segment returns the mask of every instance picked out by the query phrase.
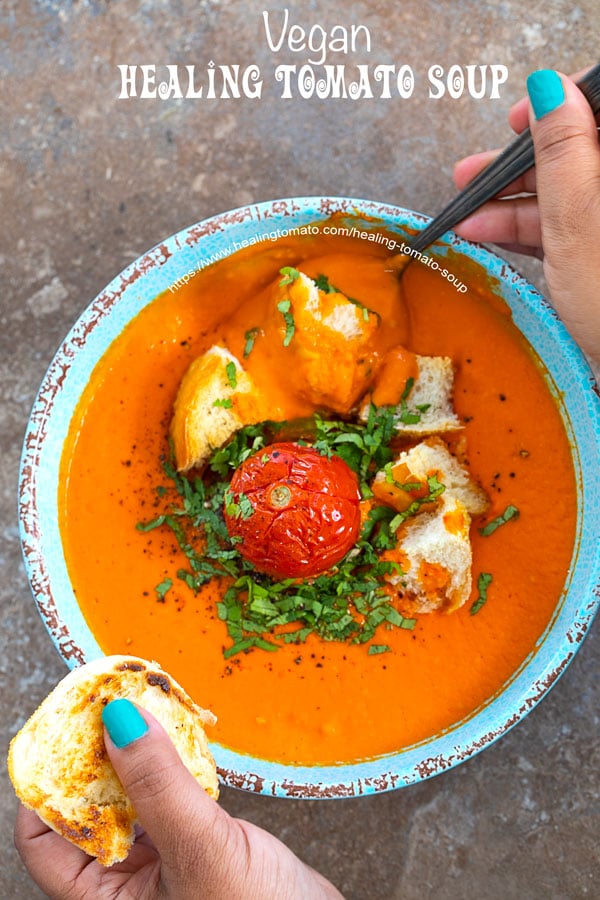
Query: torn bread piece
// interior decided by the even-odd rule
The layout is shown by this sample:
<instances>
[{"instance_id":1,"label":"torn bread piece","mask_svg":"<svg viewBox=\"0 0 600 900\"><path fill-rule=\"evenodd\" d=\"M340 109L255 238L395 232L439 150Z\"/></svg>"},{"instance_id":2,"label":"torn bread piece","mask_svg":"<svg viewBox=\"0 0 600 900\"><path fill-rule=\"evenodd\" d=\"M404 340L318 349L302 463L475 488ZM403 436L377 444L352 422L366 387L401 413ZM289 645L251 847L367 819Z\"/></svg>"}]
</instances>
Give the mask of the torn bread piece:
<instances>
[{"instance_id":1,"label":"torn bread piece","mask_svg":"<svg viewBox=\"0 0 600 900\"><path fill-rule=\"evenodd\" d=\"M470 516L462 502L456 497L444 495L442 503L433 512L423 513L408 520L398 532L398 542L396 548L383 554L381 559L399 562L403 573L385 575L387 582L394 587L407 611L417 613L428 613L440 610L451 612L463 605L470 596L472 584L472 550L469 536Z\"/></svg>"},{"instance_id":2,"label":"torn bread piece","mask_svg":"<svg viewBox=\"0 0 600 900\"><path fill-rule=\"evenodd\" d=\"M213 714L195 704L176 681L155 663L131 656L116 655L99 659L71 671L46 698L10 743L8 761L8 771L18 797L28 808L33 809L48 826L107 866L125 859L134 840L135 814L105 751L101 713L107 703L118 698L128 698L156 717L168 733L185 765L212 798L219 797L215 762L209 749L204 727L216 723Z\"/></svg>"},{"instance_id":3,"label":"torn bread piece","mask_svg":"<svg viewBox=\"0 0 600 900\"><path fill-rule=\"evenodd\" d=\"M371 385L379 362L373 339L380 326L380 318L367 308L348 299L345 295L329 285L327 290L320 289L312 278L300 272L289 284L277 286L284 303L288 298L295 328L289 347L295 356L295 383L298 387L298 393L314 404L344 414L349 412Z\"/></svg>"},{"instance_id":4,"label":"torn bread piece","mask_svg":"<svg viewBox=\"0 0 600 900\"><path fill-rule=\"evenodd\" d=\"M453 408L452 398L454 375L452 360L448 357L432 357L415 354L418 373L410 388L407 382L407 389L401 402L397 407L394 419L394 427L397 432L408 437L419 437L458 430L463 427ZM368 397L360 411L361 421L367 421L371 401Z\"/></svg>"},{"instance_id":5,"label":"torn bread piece","mask_svg":"<svg viewBox=\"0 0 600 900\"><path fill-rule=\"evenodd\" d=\"M228 441L236 431L245 425L254 423L266 418L263 400L254 382L234 355L221 346L215 345L191 363L180 384L175 402L170 431L178 470L184 472L192 468L204 465L213 451Z\"/></svg>"},{"instance_id":6,"label":"torn bread piece","mask_svg":"<svg viewBox=\"0 0 600 900\"><path fill-rule=\"evenodd\" d=\"M444 485L444 490L439 499L451 496L459 500L471 515L483 514L489 506L489 499L486 493L471 476L467 468L454 457L443 440L438 437L430 437L406 451L401 452L396 459L383 470L379 471L371 485L374 495L380 500L403 512L416 500L423 500L429 492L428 480L433 476ZM423 504L422 511L428 508Z\"/></svg>"}]
</instances>

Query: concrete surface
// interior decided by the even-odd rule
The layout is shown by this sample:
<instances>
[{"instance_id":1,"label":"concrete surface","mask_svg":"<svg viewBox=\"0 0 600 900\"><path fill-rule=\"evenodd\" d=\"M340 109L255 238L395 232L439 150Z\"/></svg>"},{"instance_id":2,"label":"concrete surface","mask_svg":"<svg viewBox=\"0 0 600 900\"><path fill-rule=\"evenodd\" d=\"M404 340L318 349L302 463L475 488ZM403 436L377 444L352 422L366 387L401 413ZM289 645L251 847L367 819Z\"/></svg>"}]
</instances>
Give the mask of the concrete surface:
<instances>
[{"instance_id":1,"label":"concrete surface","mask_svg":"<svg viewBox=\"0 0 600 900\"><path fill-rule=\"evenodd\" d=\"M268 49L261 14L269 2L83 0L0 2L1 78L0 188L2 192L0 317L2 547L1 551L0 718L2 758L11 735L65 671L37 615L21 565L15 511L16 481L22 435L34 394L59 341L88 302L126 264L167 235L210 214L258 200L323 192L388 200L433 214L452 196L452 162L470 151L504 144L510 136L505 116L511 103L521 96L527 72L549 64L571 72L597 59L597 0L577 3L543 0L491 2L288 2L290 21L304 25L367 24L372 36L371 53L330 56L327 61L410 64L419 78L410 100L282 100L272 74L278 62L304 63L306 54ZM539 707L509 735L464 766L416 787L366 799L323 802L280 801L224 790L223 805L231 812L269 828L355 900L571 898L600 896L598 845L598 683L595 666L596 628L561 681ZM205 69L209 62L260 66L266 76L262 100L119 100L118 64L193 63ZM433 64L499 63L508 66L509 76L497 99L428 99L426 69ZM30 900L39 896L12 847L13 794L3 765L0 774L0 898ZM540 265L519 260L520 269L541 285Z\"/></svg>"}]
</instances>

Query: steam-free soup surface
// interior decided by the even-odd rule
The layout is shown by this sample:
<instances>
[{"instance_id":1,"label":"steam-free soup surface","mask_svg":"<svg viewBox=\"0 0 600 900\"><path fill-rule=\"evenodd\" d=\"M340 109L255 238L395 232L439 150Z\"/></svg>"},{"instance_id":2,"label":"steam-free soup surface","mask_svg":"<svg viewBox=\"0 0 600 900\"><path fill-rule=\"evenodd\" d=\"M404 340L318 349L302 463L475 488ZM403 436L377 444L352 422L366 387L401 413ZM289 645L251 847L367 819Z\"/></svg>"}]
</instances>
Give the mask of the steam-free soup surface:
<instances>
[{"instance_id":1,"label":"steam-free soup surface","mask_svg":"<svg viewBox=\"0 0 600 900\"><path fill-rule=\"evenodd\" d=\"M386 246L321 234L255 246L198 273L185 288L160 296L132 321L98 364L73 419L63 458L60 494L60 523L68 569L78 602L104 653L128 652L154 659L175 676L201 705L213 709L219 721L209 737L236 750L268 759L309 764L348 761L395 751L447 728L490 699L534 649L560 600L571 559L575 530L576 490L570 449L560 413L531 351L476 266L460 273L469 290L462 294L436 272L415 264L406 271L400 284L385 262ZM156 487L166 484L161 461L168 453L168 429L178 385L190 362L214 343L224 343L241 360L245 333L254 327L281 266L296 266L314 277L324 272L339 289L381 313L382 351L402 342L421 355L450 355L456 367L454 404L464 422L470 471L491 497L486 522L514 504L521 514L486 538L472 525L474 586L479 573L492 573L487 602L476 615L470 615L470 602L453 614L421 615L414 630L381 631L377 636L391 651L370 656L365 645L326 643L311 636L302 646L287 645L273 654L258 650L225 659L226 629L215 613L219 587L211 583L196 596L175 576L185 561L169 533L158 530L142 534L135 524L153 518L165 505ZM280 346L273 344L267 353L252 353L246 362L249 371L291 418L311 411L286 395L287 370ZM175 583L162 602L154 588L167 577Z\"/></svg>"}]
</instances>

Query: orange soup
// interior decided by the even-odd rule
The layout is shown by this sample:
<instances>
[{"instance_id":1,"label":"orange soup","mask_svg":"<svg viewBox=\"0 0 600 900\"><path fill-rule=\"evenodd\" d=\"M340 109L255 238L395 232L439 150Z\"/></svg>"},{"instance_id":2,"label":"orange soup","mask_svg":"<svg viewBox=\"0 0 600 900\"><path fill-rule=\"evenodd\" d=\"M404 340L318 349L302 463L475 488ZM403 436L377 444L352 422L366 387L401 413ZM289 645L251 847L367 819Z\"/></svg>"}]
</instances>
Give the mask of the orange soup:
<instances>
[{"instance_id":1,"label":"orange soup","mask_svg":"<svg viewBox=\"0 0 600 900\"><path fill-rule=\"evenodd\" d=\"M386 262L385 246L321 233L250 247L201 271L183 288L159 296L128 325L95 368L74 416L62 458L59 512L65 556L75 595L93 634L105 653L129 653L156 660L219 718L210 738L234 750L275 761L304 764L347 762L396 751L450 727L492 698L534 649L562 595L575 535L576 493L571 451L557 404L530 349L477 266L459 270L468 290L462 293L433 270L413 263L399 281ZM285 266L299 266L312 278L324 271L339 289L381 316L381 353L401 343L417 354L451 357L455 369L454 408L464 426L469 471L491 499L486 523L513 506L520 514L488 536L480 534L481 521L472 521L473 601L480 572L493 575L485 605L473 616L471 602L452 613L420 614L413 630L380 628L375 641L390 650L371 654L365 644L325 641L311 634L303 644L287 644L271 654L259 649L225 658L228 637L216 605L224 588L214 581L195 594L176 575L186 562L171 532L163 527L142 534L135 526L165 511L163 460L169 455L169 427L179 383L192 361L214 344L221 344L242 360L246 337L264 313L266 290ZM247 370L289 420L315 411L288 393L291 377L280 342L247 356ZM155 588L167 579L173 584L163 597Z\"/></svg>"}]
</instances>

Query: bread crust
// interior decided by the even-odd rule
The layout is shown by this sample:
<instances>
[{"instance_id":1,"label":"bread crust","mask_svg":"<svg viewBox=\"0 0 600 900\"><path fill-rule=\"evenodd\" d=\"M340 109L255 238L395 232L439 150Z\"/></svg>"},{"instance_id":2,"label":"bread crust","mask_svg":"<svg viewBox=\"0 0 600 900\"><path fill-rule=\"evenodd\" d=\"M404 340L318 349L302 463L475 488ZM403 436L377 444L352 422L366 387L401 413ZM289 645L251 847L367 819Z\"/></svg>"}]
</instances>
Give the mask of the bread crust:
<instances>
[{"instance_id":1,"label":"bread crust","mask_svg":"<svg viewBox=\"0 0 600 900\"><path fill-rule=\"evenodd\" d=\"M216 448L222 446L242 427L265 418L263 414L264 404L252 379L235 356L224 347L215 344L192 362L181 381L175 402L170 431L178 470L185 472L194 467L202 467ZM227 370L227 365L233 365L235 370L234 389Z\"/></svg>"},{"instance_id":2,"label":"bread crust","mask_svg":"<svg viewBox=\"0 0 600 900\"><path fill-rule=\"evenodd\" d=\"M397 407L394 423L395 431L405 437L421 438L431 435L460 431L463 425L454 410L453 403L454 368L452 361L449 357L432 357L415 354L418 370L418 374L410 391L405 399L408 406L413 411L423 408L416 423L408 424L402 421L402 405ZM366 423L368 419L371 400L369 395L362 404L359 413L359 418Z\"/></svg>"},{"instance_id":3,"label":"bread crust","mask_svg":"<svg viewBox=\"0 0 600 900\"><path fill-rule=\"evenodd\" d=\"M173 741L184 763L211 797L218 798L216 766L203 728L216 722L212 713L197 706L178 683L157 664L134 656L116 655L99 659L71 671L46 698L10 743L8 758L8 771L16 793L23 804L36 812L47 825L106 866L125 860L135 837L136 814L119 781L105 750L101 714L105 705L116 698L126 698L146 709L159 720Z\"/></svg>"}]
</instances>

